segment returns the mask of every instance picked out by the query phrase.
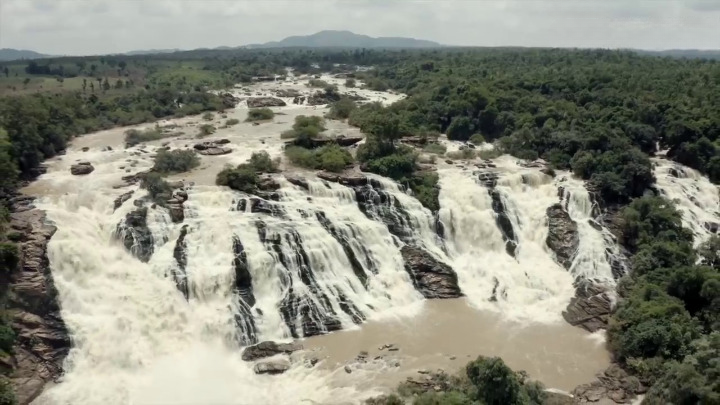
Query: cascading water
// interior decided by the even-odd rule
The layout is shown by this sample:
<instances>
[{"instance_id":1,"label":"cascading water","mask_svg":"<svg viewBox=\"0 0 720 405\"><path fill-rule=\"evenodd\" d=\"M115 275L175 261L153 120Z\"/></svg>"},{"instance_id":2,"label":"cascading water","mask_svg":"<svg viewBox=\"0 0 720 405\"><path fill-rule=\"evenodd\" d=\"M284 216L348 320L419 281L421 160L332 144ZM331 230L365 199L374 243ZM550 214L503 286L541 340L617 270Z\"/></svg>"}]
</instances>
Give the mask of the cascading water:
<instances>
[{"instance_id":1,"label":"cascading water","mask_svg":"<svg viewBox=\"0 0 720 405\"><path fill-rule=\"evenodd\" d=\"M520 166L513 158L503 157L481 170L453 167L440 168L440 219L444 226L446 243L451 264L458 274L460 286L475 306L486 309L499 310L511 319L553 322L557 320L574 293L573 280L586 279L612 284L613 277L607 254L609 241L604 238L603 231L590 224L592 208L589 196L582 183L560 173L555 180L537 169ZM571 218L577 223L580 242L568 272L559 265L546 245L547 225L546 209L559 201L558 187L563 187L567 209Z\"/></svg>"},{"instance_id":2,"label":"cascading water","mask_svg":"<svg viewBox=\"0 0 720 405\"><path fill-rule=\"evenodd\" d=\"M706 240L712 235L720 233L720 200L718 187L714 185L704 176L695 170L666 159L652 159L655 166L654 174L657 180L657 186L661 193L676 204L676 208L682 213L683 224L694 233L694 242L696 246Z\"/></svg>"}]
</instances>

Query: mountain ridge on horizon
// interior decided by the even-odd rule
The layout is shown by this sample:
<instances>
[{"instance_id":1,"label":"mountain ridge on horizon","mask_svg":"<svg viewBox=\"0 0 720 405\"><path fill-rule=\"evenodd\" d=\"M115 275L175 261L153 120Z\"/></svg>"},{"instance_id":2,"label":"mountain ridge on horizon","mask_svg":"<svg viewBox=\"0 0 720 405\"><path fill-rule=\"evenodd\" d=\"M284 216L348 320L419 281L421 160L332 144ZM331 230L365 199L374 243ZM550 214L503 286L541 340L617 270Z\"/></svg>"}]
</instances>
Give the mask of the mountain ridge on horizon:
<instances>
[{"instance_id":1,"label":"mountain ridge on horizon","mask_svg":"<svg viewBox=\"0 0 720 405\"><path fill-rule=\"evenodd\" d=\"M89 56L114 55L130 56L160 54L201 50L229 50L252 49L291 48L360 48L383 49L413 49L451 47L454 45L444 45L437 42L407 37L374 37L367 35L354 33L348 30L322 30L313 34L288 36L278 41L274 41L236 46L221 46L210 48L182 49L176 48L136 50L120 53L76 56L78 57ZM632 48L617 48L623 50L635 52L642 55L648 55L695 59L703 58L720 60L720 50L682 49L654 50L648 50ZM3 47L0 51L0 62L6 62L20 60L28 60L68 56L72 57L76 55L49 55L30 50L23 50ZM470 48L476 47L484 48L481 46L466 46ZM534 48L532 47L517 47L521 48ZM513 49L515 46L506 46Z\"/></svg>"}]
</instances>

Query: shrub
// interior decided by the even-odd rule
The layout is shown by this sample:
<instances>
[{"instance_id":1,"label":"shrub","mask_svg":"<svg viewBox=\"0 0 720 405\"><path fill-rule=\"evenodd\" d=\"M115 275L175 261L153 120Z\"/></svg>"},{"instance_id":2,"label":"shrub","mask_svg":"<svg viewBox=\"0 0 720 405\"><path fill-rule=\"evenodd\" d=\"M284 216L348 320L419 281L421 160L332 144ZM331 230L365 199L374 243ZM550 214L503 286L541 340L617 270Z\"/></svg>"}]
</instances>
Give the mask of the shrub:
<instances>
[{"instance_id":1,"label":"shrub","mask_svg":"<svg viewBox=\"0 0 720 405\"><path fill-rule=\"evenodd\" d=\"M17 401L9 382L6 378L0 375L0 405L17 405Z\"/></svg>"},{"instance_id":2,"label":"shrub","mask_svg":"<svg viewBox=\"0 0 720 405\"><path fill-rule=\"evenodd\" d=\"M222 186L226 186L232 189L243 192L250 193L255 192L259 178L254 169L248 164L242 164L234 168L227 166L216 176L216 184Z\"/></svg>"},{"instance_id":3,"label":"shrub","mask_svg":"<svg viewBox=\"0 0 720 405\"><path fill-rule=\"evenodd\" d=\"M17 245L13 243L4 242L0 242L0 272L8 274L16 268L19 262L19 254Z\"/></svg>"},{"instance_id":4,"label":"shrub","mask_svg":"<svg viewBox=\"0 0 720 405\"><path fill-rule=\"evenodd\" d=\"M312 147L312 142L309 141L318 136L321 132L325 130L324 121L321 117L315 116L306 116L302 115L295 118L295 122L292 129L284 132L280 135L282 139L295 139L295 144L299 146L308 147Z\"/></svg>"},{"instance_id":5,"label":"shrub","mask_svg":"<svg viewBox=\"0 0 720 405\"><path fill-rule=\"evenodd\" d=\"M0 323L0 353L4 352L9 353L12 351L12 347L15 340L15 334L11 327L3 322L4 323Z\"/></svg>"},{"instance_id":6,"label":"shrub","mask_svg":"<svg viewBox=\"0 0 720 405\"><path fill-rule=\"evenodd\" d=\"M233 126L238 124L240 121L237 119L228 119L225 125L229 127L229 126Z\"/></svg>"},{"instance_id":7,"label":"shrub","mask_svg":"<svg viewBox=\"0 0 720 405\"><path fill-rule=\"evenodd\" d=\"M269 153L265 151L261 151L252 153L251 157L247 163L257 172L268 173L273 173L278 171L279 164L278 160L274 160L270 158Z\"/></svg>"},{"instance_id":8,"label":"shrub","mask_svg":"<svg viewBox=\"0 0 720 405\"><path fill-rule=\"evenodd\" d=\"M125 143L126 147L131 147L144 142L148 142L157 140L162 139L168 136L168 135L162 133L158 127L152 129L140 130L133 129L125 131Z\"/></svg>"},{"instance_id":9,"label":"shrub","mask_svg":"<svg viewBox=\"0 0 720 405\"><path fill-rule=\"evenodd\" d=\"M342 172L347 166L353 162L353 159L349 152L335 144L331 144L315 150L311 150L297 146L286 147L285 154L293 164L306 168L324 170L334 172Z\"/></svg>"},{"instance_id":10,"label":"shrub","mask_svg":"<svg viewBox=\"0 0 720 405\"><path fill-rule=\"evenodd\" d=\"M427 144L423 147L423 151L427 153L442 155L446 153L447 149L444 145L437 143L431 143Z\"/></svg>"},{"instance_id":11,"label":"shrub","mask_svg":"<svg viewBox=\"0 0 720 405\"><path fill-rule=\"evenodd\" d=\"M356 83L355 79L351 78L348 78L345 82L345 86L349 88L353 88L356 87Z\"/></svg>"},{"instance_id":12,"label":"shrub","mask_svg":"<svg viewBox=\"0 0 720 405\"><path fill-rule=\"evenodd\" d=\"M140 187L147 190L152 201L162 206L164 206L169 198L171 198L173 189L162 177L159 173L152 172L143 176Z\"/></svg>"},{"instance_id":13,"label":"shrub","mask_svg":"<svg viewBox=\"0 0 720 405\"><path fill-rule=\"evenodd\" d=\"M216 127L210 124L204 124L199 127L199 132L197 136L198 138L202 138L203 137L208 136L216 132Z\"/></svg>"},{"instance_id":14,"label":"shrub","mask_svg":"<svg viewBox=\"0 0 720 405\"><path fill-rule=\"evenodd\" d=\"M326 117L333 119L347 119L356 107L355 102L351 99L347 97L343 97L336 102L331 104L330 110Z\"/></svg>"},{"instance_id":15,"label":"shrub","mask_svg":"<svg viewBox=\"0 0 720 405\"><path fill-rule=\"evenodd\" d=\"M396 153L376 159L370 160L366 163L367 170L373 173L392 178L397 180L402 179L412 174L415 168L415 164L417 156L411 152L409 153Z\"/></svg>"},{"instance_id":16,"label":"shrub","mask_svg":"<svg viewBox=\"0 0 720 405\"><path fill-rule=\"evenodd\" d=\"M476 158L478 155L477 151L473 149L465 147L457 151L447 153L447 158L454 160L468 160Z\"/></svg>"},{"instance_id":17,"label":"shrub","mask_svg":"<svg viewBox=\"0 0 720 405\"><path fill-rule=\"evenodd\" d=\"M207 113L203 114L202 119L207 120L205 121L210 121L214 119L214 114L213 114L210 112L205 112Z\"/></svg>"},{"instance_id":18,"label":"shrub","mask_svg":"<svg viewBox=\"0 0 720 405\"><path fill-rule=\"evenodd\" d=\"M319 79L310 79L307 85L309 87L324 88L331 87L331 85L327 82L323 80Z\"/></svg>"},{"instance_id":19,"label":"shrub","mask_svg":"<svg viewBox=\"0 0 720 405\"><path fill-rule=\"evenodd\" d=\"M485 142L485 140L483 136L481 134L477 133L473 135L469 138L469 140L470 142L475 145L480 145Z\"/></svg>"},{"instance_id":20,"label":"shrub","mask_svg":"<svg viewBox=\"0 0 720 405\"><path fill-rule=\"evenodd\" d=\"M250 122L267 120L271 120L274 116L274 112L269 108L258 108L256 109L252 109L248 111L248 116L246 121Z\"/></svg>"},{"instance_id":21,"label":"shrub","mask_svg":"<svg viewBox=\"0 0 720 405\"><path fill-rule=\"evenodd\" d=\"M154 171L162 173L177 173L186 172L198 166L200 162L196 152L192 150L176 150L170 151L162 150L155 156Z\"/></svg>"},{"instance_id":22,"label":"shrub","mask_svg":"<svg viewBox=\"0 0 720 405\"><path fill-rule=\"evenodd\" d=\"M439 188L437 185L439 178L437 173L431 172L433 173L424 173L413 175L408 182L409 188L412 190L415 197L422 205L434 212L440 209L439 198Z\"/></svg>"},{"instance_id":23,"label":"shrub","mask_svg":"<svg viewBox=\"0 0 720 405\"><path fill-rule=\"evenodd\" d=\"M477 387L478 395L478 399L487 404L497 404L518 405L527 403L526 399L527 395L524 391L521 383L516 374L498 357L487 358L481 356L466 366L466 373L471 382Z\"/></svg>"}]
</instances>

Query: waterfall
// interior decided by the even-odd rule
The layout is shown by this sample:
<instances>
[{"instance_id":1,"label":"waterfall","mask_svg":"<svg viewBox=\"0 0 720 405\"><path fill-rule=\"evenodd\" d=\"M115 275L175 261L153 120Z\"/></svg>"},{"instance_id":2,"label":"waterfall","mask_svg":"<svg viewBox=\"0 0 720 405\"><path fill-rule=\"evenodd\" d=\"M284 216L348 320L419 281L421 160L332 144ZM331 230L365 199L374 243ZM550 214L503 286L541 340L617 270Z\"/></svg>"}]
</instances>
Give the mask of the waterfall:
<instances>
[{"instance_id":1,"label":"waterfall","mask_svg":"<svg viewBox=\"0 0 720 405\"><path fill-rule=\"evenodd\" d=\"M574 293L574 281L589 279L612 285L613 275L609 260L618 247L592 219L592 203L582 183L566 173L561 173L554 179L535 168L524 166L506 155L486 166L476 169L447 166L439 170L441 191L439 216L445 230L445 241L451 262L458 275L461 288L476 307L502 312L508 318L523 321L556 321ZM553 253L546 245L547 229L546 209L559 202L561 197L570 216L577 224L580 242L568 272L555 261ZM559 188L565 191L559 196Z\"/></svg>"},{"instance_id":2,"label":"waterfall","mask_svg":"<svg viewBox=\"0 0 720 405\"><path fill-rule=\"evenodd\" d=\"M654 173L657 180L657 187L661 193L670 200L674 202L676 207L682 214L683 225L692 231L694 235L694 245L698 245L720 231L720 199L717 186L713 184L704 176L695 170L665 159L652 159L655 167Z\"/></svg>"}]
</instances>

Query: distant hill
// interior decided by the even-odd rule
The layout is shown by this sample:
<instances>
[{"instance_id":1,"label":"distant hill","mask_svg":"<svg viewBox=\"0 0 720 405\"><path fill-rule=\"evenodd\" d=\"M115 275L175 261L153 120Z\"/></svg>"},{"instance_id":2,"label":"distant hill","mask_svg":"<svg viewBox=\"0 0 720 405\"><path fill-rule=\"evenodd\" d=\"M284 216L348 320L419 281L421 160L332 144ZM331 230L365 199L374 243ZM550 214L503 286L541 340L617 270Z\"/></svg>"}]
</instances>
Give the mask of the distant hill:
<instances>
[{"instance_id":1,"label":"distant hill","mask_svg":"<svg viewBox=\"0 0 720 405\"><path fill-rule=\"evenodd\" d=\"M34 51L26 50L20 50L8 48L2 48L0 51L0 61L9 61L27 59L38 59L48 57L51 55L45 55Z\"/></svg>"},{"instance_id":2,"label":"distant hill","mask_svg":"<svg viewBox=\"0 0 720 405\"><path fill-rule=\"evenodd\" d=\"M180 52L183 50L179 49L175 48L176 49L161 49L139 50L135 50L128 52L124 53L123 55L133 56L134 55L141 55L162 54L178 52Z\"/></svg>"},{"instance_id":3,"label":"distant hill","mask_svg":"<svg viewBox=\"0 0 720 405\"><path fill-rule=\"evenodd\" d=\"M268 42L263 44L257 44L247 45L246 48L272 48L295 47L336 47L359 48L430 48L441 47L442 45L435 42L410 38L396 37L372 37L365 35L356 34L349 31L340 31L326 30L311 35L303 36L292 36L279 41Z\"/></svg>"}]
</instances>

